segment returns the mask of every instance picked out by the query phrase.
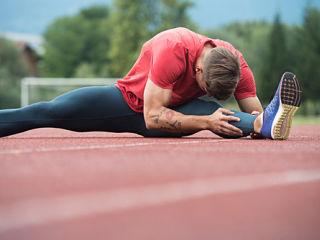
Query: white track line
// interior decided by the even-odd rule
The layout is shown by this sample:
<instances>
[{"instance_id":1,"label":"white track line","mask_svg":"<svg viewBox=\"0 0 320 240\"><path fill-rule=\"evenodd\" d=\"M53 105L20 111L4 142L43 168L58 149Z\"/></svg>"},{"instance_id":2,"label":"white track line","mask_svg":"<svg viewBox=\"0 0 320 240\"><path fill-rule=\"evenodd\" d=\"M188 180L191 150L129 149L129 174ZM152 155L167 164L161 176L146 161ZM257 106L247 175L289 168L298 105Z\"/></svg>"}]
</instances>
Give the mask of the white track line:
<instances>
[{"instance_id":1,"label":"white track line","mask_svg":"<svg viewBox=\"0 0 320 240\"><path fill-rule=\"evenodd\" d=\"M43 199L35 199L18 202L6 205L0 207L0 233L43 224L49 224L58 221L63 221L75 219L82 217L89 217L98 214L105 214L134 209L142 209L146 207L163 205L177 202L201 198L221 194L239 192L270 187L290 185L300 183L308 183L320 180L320 169L316 170L307 170L278 172L259 174L248 176L240 176L213 178L163 184L140 187L125 188L103 192L97 192L69 195Z\"/></svg>"},{"instance_id":2,"label":"white track line","mask_svg":"<svg viewBox=\"0 0 320 240\"><path fill-rule=\"evenodd\" d=\"M23 149L15 149L0 151L0 154L16 154L29 153L44 152L65 151L89 150L104 149L116 148L133 147L145 146L156 145L178 145L189 144L210 143L217 143L233 141L236 139L217 139L215 140L197 140L185 141L163 142L155 142L137 143L117 144L113 144L85 146L75 146L59 147L45 148Z\"/></svg>"}]
</instances>

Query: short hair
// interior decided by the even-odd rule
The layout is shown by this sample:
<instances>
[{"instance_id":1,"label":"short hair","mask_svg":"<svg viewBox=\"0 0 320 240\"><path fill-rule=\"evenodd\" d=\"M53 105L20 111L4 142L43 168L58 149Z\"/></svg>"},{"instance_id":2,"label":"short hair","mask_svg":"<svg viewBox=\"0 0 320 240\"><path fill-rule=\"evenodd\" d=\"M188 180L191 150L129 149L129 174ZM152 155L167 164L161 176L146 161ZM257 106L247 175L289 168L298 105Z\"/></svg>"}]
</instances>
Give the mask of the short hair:
<instances>
[{"instance_id":1,"label":"short hair","mask_svg":"<svg viewBox=\"0 0 320 240\"><path fill-rule=\"evenodd\" d=\"M203 63L203 77L207 87L207 91L211 95L218 100L226 100L231 97L235 90L240 78L241 73L239 57L228 49L223 47L215 47L208 52L205 56Z\"/></svg>"}]
</instances>

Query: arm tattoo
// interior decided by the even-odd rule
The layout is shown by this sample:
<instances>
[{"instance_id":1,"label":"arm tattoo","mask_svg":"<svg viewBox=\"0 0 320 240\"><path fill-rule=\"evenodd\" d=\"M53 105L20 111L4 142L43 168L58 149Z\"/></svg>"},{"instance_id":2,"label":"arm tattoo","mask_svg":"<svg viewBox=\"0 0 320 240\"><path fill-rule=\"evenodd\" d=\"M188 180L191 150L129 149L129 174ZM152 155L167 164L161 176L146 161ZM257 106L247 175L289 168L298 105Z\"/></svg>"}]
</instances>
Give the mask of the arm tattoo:
<instances>
[{"instance_id":1,"label":"arm tattoo","mask_svg":"<svg viewBox=\"0 0 320 240\"><path fill-rule=\"evenodd\" d=\"M162 115L166 110L166 108L163 108L158 115L155 120L155 123L158 124L159 122L159 120Z\"/></svg>"},{"instance_id":2,"label":"arm tattoo","mask_svg":"<svg viewBox=\"0 0 320 240\"><path fill-rule=\"evenodd\" d=\"M181 128L182 124L182 123L177 120L176 119L173 123L167 122L166 122L171 128L172 129L176 129Z\"/></svg>"},{"instance_id":3,"label":"arm tattoo","mask_svg":"<svg viewBox=\"0 0 320 240\"><path fill-rule=\"evenodd\" d=\"M170 110L166 112L166 116L167 120L172 121L172 120L174 116L174 112L171 110Z\"/></svg>"},{"instance_id":4,"label":"arm tattoo","mask_svg":"<svg viewBox=\"0 0 320 240\"><path fill-rule=\"evenodd\" d=\"M171 123L167 122L167 124L168 124L173 128L177 129L176 124L178 123L177 119L174 123Z\"/></svg>"},{"instance_id":5,"label":"arm tattoo","mask_svg":"<svg viewBox=\"0 0 320 240\"><path fill-rule=\"evenodd\" d=\"M155 123L158 124L159 124L159 121L162 115L165 113L166 118L168 121L166 122L167 126L160 126L160 129L167 130L171 130L173 129L178 130L178 128L181 128L182 124L182 123L177 120L173 121L174 113L175 112L171 110L166 108L163 108L155 119Z\"/></svg>"}]
</instances>

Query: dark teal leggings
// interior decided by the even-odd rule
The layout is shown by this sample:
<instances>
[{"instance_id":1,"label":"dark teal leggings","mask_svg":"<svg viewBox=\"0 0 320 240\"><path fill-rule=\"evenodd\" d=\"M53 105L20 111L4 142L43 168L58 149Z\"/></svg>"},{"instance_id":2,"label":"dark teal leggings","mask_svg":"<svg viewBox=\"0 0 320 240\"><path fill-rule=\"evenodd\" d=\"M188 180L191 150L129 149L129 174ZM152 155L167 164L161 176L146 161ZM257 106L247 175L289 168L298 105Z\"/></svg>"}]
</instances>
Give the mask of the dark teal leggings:
<instances>
[{"instance_id":1,"label":"dark teal leggings","mask_svg":"<svg viewBox=\"0 0 320 240\"><path fill-rule=\"evenodd\" d=\"M49 102L41 102L33 104L29 106L17 109L0 110L0 137L8 136L14 134L37 128L51 127L58 128L80 132L99 131L112 132L125 132L136 133L145 137L179 137L191 134L178 134L146 129L143 114L135 112L128 106L124 99L120 90L115 86L98 86L96 87L87 87L78 89L64 94ZM171 108L186 115L210 115L222 106L215 102L196 99L186 104ZM229 122L233 125L241 129L246 137L253 131L253 123L256 116L236 111L234 116L241 118L241 122ZM221 136L227 138L229 136Z\"/></svg>"}]
</instances>

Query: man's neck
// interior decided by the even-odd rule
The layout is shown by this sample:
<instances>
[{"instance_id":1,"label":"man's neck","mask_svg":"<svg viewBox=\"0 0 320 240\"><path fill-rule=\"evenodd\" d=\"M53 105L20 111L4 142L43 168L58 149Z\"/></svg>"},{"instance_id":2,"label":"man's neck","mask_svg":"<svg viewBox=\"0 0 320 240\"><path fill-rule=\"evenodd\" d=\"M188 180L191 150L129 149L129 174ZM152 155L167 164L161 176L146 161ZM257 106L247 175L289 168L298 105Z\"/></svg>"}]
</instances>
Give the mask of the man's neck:
<instances>
[{"instance_id":1,"label":"man's neck","mask_svg":"<svg viewBox=\"0 0 320 240\"><path fill-rule=\"evenodd\" d=\"M210 51L213 47L210 43L206 43L203 48L200 54L200 55L196 61L196 66L202 65L202 64L204 57L208 51Z\"/></svg>"}]
</instances>

